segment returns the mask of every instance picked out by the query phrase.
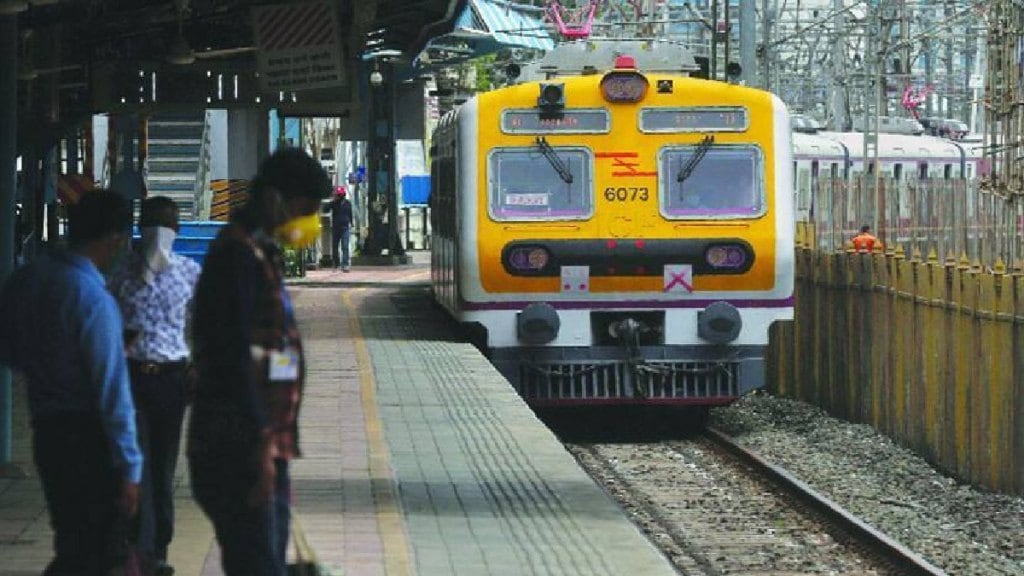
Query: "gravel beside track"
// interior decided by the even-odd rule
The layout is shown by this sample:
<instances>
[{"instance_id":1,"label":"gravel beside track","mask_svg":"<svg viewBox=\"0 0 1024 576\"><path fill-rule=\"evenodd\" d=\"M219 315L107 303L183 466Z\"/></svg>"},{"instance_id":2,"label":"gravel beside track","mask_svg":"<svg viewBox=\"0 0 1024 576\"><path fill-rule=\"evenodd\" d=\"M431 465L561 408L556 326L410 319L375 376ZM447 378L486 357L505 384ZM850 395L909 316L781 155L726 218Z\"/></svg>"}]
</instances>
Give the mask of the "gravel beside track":
<instances>
[{"instance_id":1,"label":"gravel beside track","mask_svg":"<svg viewBox=\"0 0 1024 576\"><path fill-rule=\"evenodd\" d=\"M900 572L888 570L870 556L846 544L841 534L839 542L828 533L829 527L807 510L795 505L786 496L706 439L699 438L651 444L599 444L569 447L577 457L627 509L634 519L663 550L681 572L688 576L716 576L730 574L759 575L824 575L839 574L865 576L896 575Z\"/></svg>"},{"instance_id":2,"label":"gravel beside track","mask_svg":"<svg viewBox=\"0 0 1024 576\"><path fill-rule=\"evenodd\" d=\"M763 394L747 396L731 407L713 410L709 423L793 474L827 497L952 575L961 576L1024 575L1024 499L985 492L960 484L938 472L921 458L874 431L871 427L838 420L807 404Z\"/></svg>"}]
</instances>

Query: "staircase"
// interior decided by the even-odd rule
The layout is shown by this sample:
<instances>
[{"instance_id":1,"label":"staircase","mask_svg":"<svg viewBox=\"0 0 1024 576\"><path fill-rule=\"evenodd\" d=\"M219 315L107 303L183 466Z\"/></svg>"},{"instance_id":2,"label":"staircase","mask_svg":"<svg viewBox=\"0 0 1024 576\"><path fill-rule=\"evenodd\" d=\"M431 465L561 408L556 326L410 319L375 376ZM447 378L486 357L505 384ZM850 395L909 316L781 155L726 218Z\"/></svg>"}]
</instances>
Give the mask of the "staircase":
<instances>
[{"instance_id":1,"label":"staircase","mask_svg":"<svg viewBox=\"0 0 1024 576\"><path fill-rule=\"evenodd\" d=\"M194 220L201 216L201 209L196 208L197 182L206 187L207 182L198 182L199 178L206 180L205 159L205 111L191 113L166 113L154 114L148 121L148 146L146 182L149 196L168 196L179 205L181 220Z\"/></svg>"}]
</instances>

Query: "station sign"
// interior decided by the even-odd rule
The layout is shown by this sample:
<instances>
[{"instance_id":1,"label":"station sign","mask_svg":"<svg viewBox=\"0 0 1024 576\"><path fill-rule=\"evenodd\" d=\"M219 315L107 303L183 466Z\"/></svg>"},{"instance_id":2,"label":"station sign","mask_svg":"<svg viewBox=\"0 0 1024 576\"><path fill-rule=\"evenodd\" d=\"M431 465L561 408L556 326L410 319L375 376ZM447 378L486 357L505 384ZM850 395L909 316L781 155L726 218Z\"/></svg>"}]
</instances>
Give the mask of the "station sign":
<instances>
[{"instance_id":1,"label":"station sign","mask_svg":"<svg viewBox=\"0 0 1024 576\"><path fill-rule=\"evenodd\" d=\"M641 131L648 133L715 132L743 132L749 128L749 120L747 110L741 107L689 107L685 108L645 108L640 111L639 122Z\"/></svg>"},{"instance_id":2,"label":"station sign","mask_svg":"<svg viewBox=\"0 0 1024 576\"><path fill-rule=\"evenodd\" d=\"M607 110L599 108L587 109L566 109L553 113L542 112L534 107L527 109L510 109L502 111L501 122L501 128L503 132L510 134L588 133L608 133L610 129L610 116Z\"/></svg>"},{"instance_id":3,"label":"station sign","mask_svg":"<svg viewBox=\"0 0 1024 576\"><path fill-rule=\"evenodd\" d=\"M258 6L253 8L253 26L258 50L256 56L260 87L265 93L288 92L342 86L347 82L342 63L335 3L322 1Z\"/></svg>"}]
</instances>

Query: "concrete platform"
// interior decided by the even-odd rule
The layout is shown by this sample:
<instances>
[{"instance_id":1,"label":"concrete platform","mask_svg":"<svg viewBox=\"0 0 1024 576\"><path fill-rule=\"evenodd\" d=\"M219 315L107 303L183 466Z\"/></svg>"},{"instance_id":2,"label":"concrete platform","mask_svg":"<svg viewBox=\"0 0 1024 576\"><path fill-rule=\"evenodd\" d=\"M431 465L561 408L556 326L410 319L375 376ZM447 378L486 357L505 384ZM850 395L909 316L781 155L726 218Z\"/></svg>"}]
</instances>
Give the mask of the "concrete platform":
<instances>
[{"instance_id":1,"label":"concrete platform","mask_svg":"<svg viewBox=\"0 0 1024 576\"><path fill-rule=\"evenodd\" d=\"M669 575L677 572L627 518L621 509L589 478L488 362L472 346L459 342L445 318L431 303L425 282L430 273L420 264L392 269L323 272L293 286L295 304L309 356L307 389L300 419L304 458L293 462L294 507L320 560L346 575L601 575ZM0 576L39 574L51 555L47 513L28 456L29 436L24 417L23 390L19 390L15 453L30 477L0 480ZM182 459L176 493L177 531L169 556L179 575L220 575L219 556L210 525L192 501Z\"/></svg>"}]
</instances>

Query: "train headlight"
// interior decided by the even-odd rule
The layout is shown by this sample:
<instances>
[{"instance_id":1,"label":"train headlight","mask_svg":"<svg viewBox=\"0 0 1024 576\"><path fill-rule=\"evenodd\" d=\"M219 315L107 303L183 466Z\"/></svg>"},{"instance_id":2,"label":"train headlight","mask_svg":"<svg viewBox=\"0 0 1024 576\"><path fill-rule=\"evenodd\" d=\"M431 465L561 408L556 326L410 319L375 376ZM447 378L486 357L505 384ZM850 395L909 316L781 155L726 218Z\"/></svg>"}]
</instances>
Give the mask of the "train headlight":
<instances>
[{"instance_id":1,"label":"train headlight","mask_svg":"<svg viewBox=\"0 0 1024 576\"><path fill-rule=\"evenodd\" d=\"M713 245L707 249L705 253L705 260L713 269L737 269L745 266L748 259L746 251L742 246L731 244Z\"/></svg>"},{"instance_id":2,"label":"train headlight","mask_svg":"<svg viewBox=\"0 0 1024 576\"><path fill-rule=\"evenodd\" d=\"M733 341L738 337L742 326L742 322L739 312L733 305L723 301L716 301L698 313L698 336L703 339L714 344L725 344Z\"/></svg>"},{"instance_id":3,"label":"train headlight","mask_svg":"<svg viewBox=\"0 0 1024 576\"><path fill-rule=\"evenodd\" d=\"M545 248L536 246L518 246L507 251L507 261L511 269L521 272L539 272L546 267L550 259L550 255Z\"/></svg>"},{"instance_id":4,"label":"train headlight","mask_svg":"<svg viewBox=\"0 0 1024 576\"><path fill-rule=\"evenodd\" d=\"M603 96L608 102L617 103L625 103L638 102L644 98L648 85L646 77L636 71L635 60L629 56L619 56L616 60L614 70L605 75L600 84Z\"/></svg>"}]
</instances>

